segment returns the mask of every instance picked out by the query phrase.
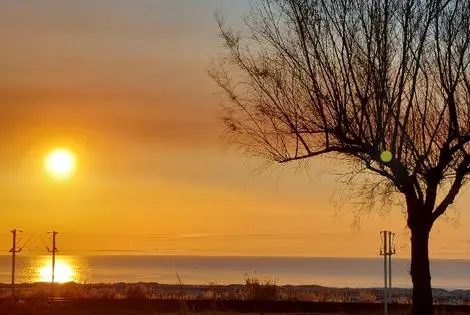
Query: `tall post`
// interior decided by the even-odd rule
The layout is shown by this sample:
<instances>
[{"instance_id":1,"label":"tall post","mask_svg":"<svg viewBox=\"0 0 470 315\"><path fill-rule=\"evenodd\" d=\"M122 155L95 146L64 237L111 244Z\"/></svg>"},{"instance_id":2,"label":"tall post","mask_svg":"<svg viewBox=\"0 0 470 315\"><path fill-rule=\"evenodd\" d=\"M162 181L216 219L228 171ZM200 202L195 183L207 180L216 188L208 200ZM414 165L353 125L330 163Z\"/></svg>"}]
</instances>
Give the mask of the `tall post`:
<instances>
[{"instance_id":1,"label":"tall post","mask_svg":"<svg viewBox=\"0 0 470 315\"><path fill-rule=\"evenodd\" d=\"M392 285L392 263L391 259L392 255L396 253L394 241L395 234L390 231L380 231L381 236L382 246L379 254L384 256L384 313L388 315L388 304L393 302Z\"/></svg>"},{"instance_id":2,"label":"tall post","mask_svg":"<svg viewBox=\"0 0 470 315\"><path fill-rule=\"evenodd\" d=\"M391 262L392 252L392 234L390 231L388 234L388 243L389 247L388 258L388 284L389 292L388 290L389 295L388 299L390 304L392 303L392 266Z\"/></svg>"},{"instance_id":3,"label":"tall post","mask_svg":"<svg viewBox=\"0 0 470 315\"><path fill-rule=\"evenodd\" d=\"M388 292L387 287L388 289L387 272L387 263L388 243L388 231L382 231L381 234L383 234L383 253L381 250L381 253L384 257L384 314L388 315Z\"/></svg>"},{"instance_id":4,"label":"tall post","mask_svg":"<svg viewBox=\"0 0 470 315\"><path fill-rule=\"evenodd\" d=\"M20 252L22 248L18 249L17 249L16 245L17 237L17 233L23 231L15 229L11 230L12 236L12 247L9 252L13 253L12 254L12 261L11 282L11 296L14 301L16 299L15 290L15 279L16 259L16 253Z\"/></svg>"},{"instance_id":5,"label":"tall post","mask_svg":"<svg viewBox=\"0 0 470 315\"><path fill-rule=\"evenodd\" d=\"M51 282L54 283L55 273L55 254L57 250L56 245L56 232L53 232L52 255L52 277Z\"/></svg>"},{"instance_id":6,"label":"tall post","mask_svg":"<svg viewBox=\"0 0 470 315\"><path fill-rule=\"evenodd\" d=\"M55 231L53 231L49 233L52 234L52 249L49 249L48 247L48 251L52 253L52 267L51 286L51 292L53 298L54 296L54 289L55 271L55 260L56 252L58 251L56 247L56 235L59 233Z\"/></svg>"}]
</instances>

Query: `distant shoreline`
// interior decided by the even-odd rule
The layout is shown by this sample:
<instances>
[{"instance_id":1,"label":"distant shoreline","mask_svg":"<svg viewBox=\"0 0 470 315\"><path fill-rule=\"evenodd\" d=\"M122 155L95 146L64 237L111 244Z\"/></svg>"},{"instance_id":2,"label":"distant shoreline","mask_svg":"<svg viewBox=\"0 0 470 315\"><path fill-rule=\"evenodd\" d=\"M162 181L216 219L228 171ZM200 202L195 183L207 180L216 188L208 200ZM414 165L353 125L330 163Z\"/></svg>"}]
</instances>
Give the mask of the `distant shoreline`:
<instances>
[{"instance_id":1,"label":"distant shoreline","mask_svg":"<svg viewBox=\"0 0 470 315\"><path fill-rule=\"evenodd\" d=\"M197 284L185 283L181 284L173 283L145 282L95 282L83 283L70 281L72 282L60 283L56 283L55 286L65 286L69 285L86 286L99 286L103 287L108 286L135 285L140 285L153 287L170 288L184 288L188 289L197 288L226 288L243 287L246 285L242 283L216 284L218 283L210 284ZM317 290L321 291L330 290L383 290L383 287L355 287L341 286L337 287L312 284L275 284L276 287L281 288L293 288L307 290ZM23 282L19 283L15 283L16 287L46 286L50 286L51 282ZM433 287L433 291L444 291L451 292L455 291L462 292L470 292L470 289L446 288ZM393 287L392 289L397 292L404 291L411 291L412 287ZM0 282L0 289L11 288L11 283Z\"/></svg>"}]
</instances>

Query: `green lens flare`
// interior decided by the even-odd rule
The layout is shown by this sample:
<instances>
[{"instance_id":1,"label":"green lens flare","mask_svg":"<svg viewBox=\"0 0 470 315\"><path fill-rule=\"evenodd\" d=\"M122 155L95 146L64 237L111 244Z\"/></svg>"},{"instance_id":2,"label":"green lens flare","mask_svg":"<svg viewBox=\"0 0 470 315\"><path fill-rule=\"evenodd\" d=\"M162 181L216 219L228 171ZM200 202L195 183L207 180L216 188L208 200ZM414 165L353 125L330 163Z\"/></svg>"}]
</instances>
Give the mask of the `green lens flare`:
<instances>
[{"instance_id":1,"label":"green lens flare","mask_svg":"<svg viewBox=\"0 0 470 315\"><path fill-rule=\"evenodd\" d=\"M391 161L393 156L392 157L392 153L389 151L383 151L380 156L380 158L383 162L387 163Z\"/></svg>"}]
</instances>

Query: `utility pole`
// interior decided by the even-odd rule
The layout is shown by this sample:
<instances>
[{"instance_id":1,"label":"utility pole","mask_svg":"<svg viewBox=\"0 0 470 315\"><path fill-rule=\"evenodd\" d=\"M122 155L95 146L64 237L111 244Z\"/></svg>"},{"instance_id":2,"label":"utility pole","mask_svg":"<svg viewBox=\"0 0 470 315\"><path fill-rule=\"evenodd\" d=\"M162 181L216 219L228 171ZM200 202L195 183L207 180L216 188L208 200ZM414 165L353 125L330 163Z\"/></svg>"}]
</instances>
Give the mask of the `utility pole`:
<instances>
[{"instance_id":1,"label":"utility pole","mask_svg":"<svg viewBox=\"0 0 470 315\"><path fill-rule=\"evenodd\" d=\"M389 232L388 235L388 247L389 251L388 256L388 264L389 278L388 276L389 284L389 302L391 303L393 302L392 297L392 255L396 253L395 248L394 239L395 233Z\"/></svg>"},{"instance_id":2,"label":"utility pole","mask_svg":"<svg viewBox=\"0 0 470 315\"><path fill-rule=\"evenodd\" d=\"M14 301L16 299L15 292L15 278L16 258L16 253L18 253L23 249L19 248L19 250L16 246L17 238L17 233L23 231L15 229L11 230L12 236L12 247L9 252L13 253L12 254L12 261L11 282L11 296Z\"/></svg>"},{"instance_id":3,"label":"utility pole","mask_svg":"<svg viewBox=\"0 0 470 315\"><path fill-rule=\"evenodd\" d=\"M392 303L392 273L391 256L396 253L394 242L394 238L395 234L389 231L381 231L382 246L379 254L384 256L384 313L388 315L388 303Z\"/></svg>"},{"instance_id":4,"label":"utility pole","mask_svg":"<svg viewBox=\"0 0 470 315\"><path fill-rule=\"evenodd\" d=\"M55 231L51 231L53 232L49 232L49 234L52 234L52 249L49 249L47 246L48 251L52 253L52 268L51 287L52 297L54 297L54 287L55 269L55 260L56 252L58 251L56 247L56 235L59 233Z\"/></svg>"},{"instance_id":5,"label":"utility pole","mask_svg":"<svg viewBox=\"0 0 470 315\"><path fill-rule=\"evenodd\" d=\"M387 237L388 235L388 231L381 231L382 243L382 247L380 252L381 253L379 254L384 256L384 314L387 315L388 313L388 285L387 276L388 278L387 269L387 263L388 241Z\"/></svg>"}]
</instances>

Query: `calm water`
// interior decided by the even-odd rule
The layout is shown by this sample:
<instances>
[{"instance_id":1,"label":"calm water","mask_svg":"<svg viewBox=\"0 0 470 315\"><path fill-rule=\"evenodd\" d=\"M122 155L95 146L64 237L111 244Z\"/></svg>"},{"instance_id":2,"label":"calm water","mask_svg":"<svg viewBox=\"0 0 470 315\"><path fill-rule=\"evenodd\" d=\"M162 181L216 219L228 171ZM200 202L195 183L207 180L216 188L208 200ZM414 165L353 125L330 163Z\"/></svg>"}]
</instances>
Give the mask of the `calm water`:
<instances>
[{"instance_id":1,"label":"calm water","mask_svg":"<svg viewBox=\"0 0 470 315\"><path fill-rule=\"evenodd\" d=\"M58 256L56 270L56 280L61 281L73 281L90 283L141 282L177 283L176 272L184 284L202 284L215 283L220 284L243 283L247 275L266 280L273 280L280 284L314 284L341 287L381 287L383 283L383 261L379 258L311 258L285 257L216 257L160 256L94 256L84 257ZM432 260L433 286L450 289L470 289L470 260ZM17 266L17 282L50 281L50 257L31 257L19 256ZM393 285L399 287L411 287L411 282L408 274L409 266L409 259L394 259L392 266L393 274ZM0 282L10 282L11 261L9 256L0 256Z\"/></svg>"}]
</instances>

